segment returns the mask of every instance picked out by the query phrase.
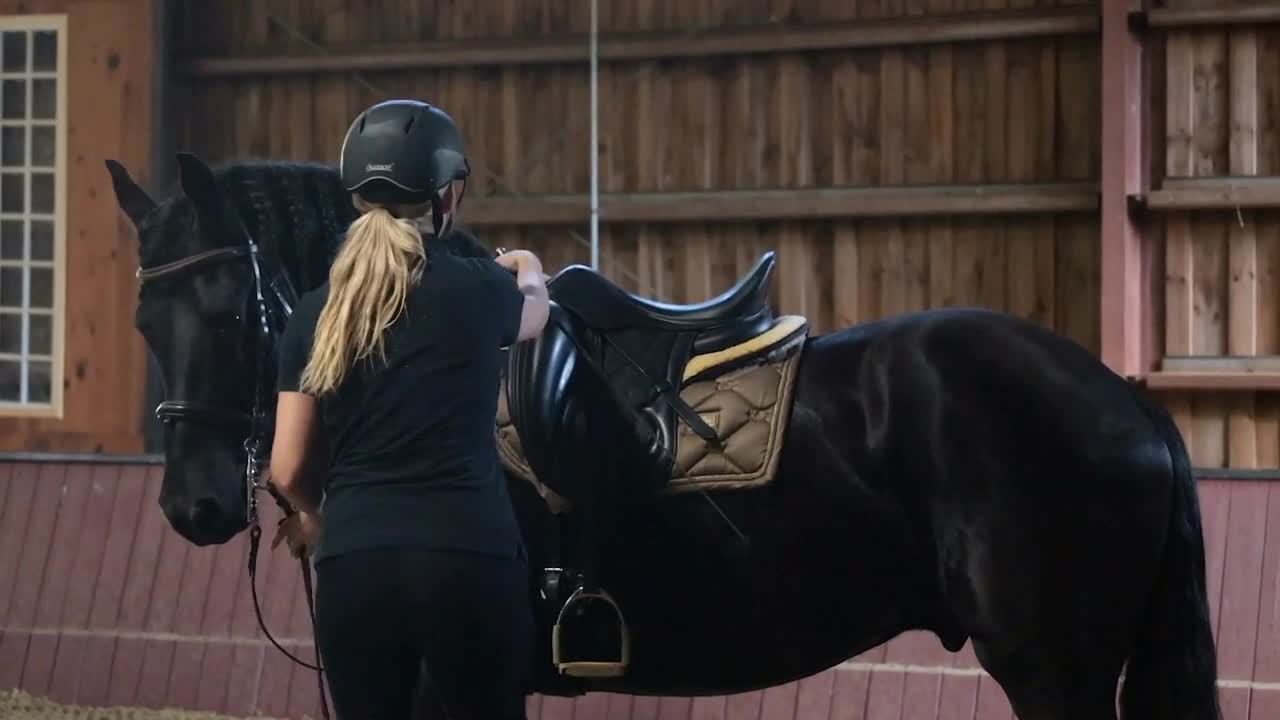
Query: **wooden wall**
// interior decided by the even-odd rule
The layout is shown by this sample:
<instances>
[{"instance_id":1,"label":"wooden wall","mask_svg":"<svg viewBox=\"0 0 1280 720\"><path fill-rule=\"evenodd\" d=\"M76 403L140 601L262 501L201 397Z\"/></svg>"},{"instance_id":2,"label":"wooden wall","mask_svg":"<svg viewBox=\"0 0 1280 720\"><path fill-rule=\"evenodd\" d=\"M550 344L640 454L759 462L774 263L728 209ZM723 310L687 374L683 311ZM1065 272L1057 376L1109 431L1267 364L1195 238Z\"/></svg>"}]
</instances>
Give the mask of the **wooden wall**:
<instances>
[{"instance_id":1,"label":"wooden wall","mask_svg":"<svg viewBox=\"0 0 1280 720\"><path fill-rule=\"evenodd\" d=\"M1099 312L1096 195L1100 106L1097 32L1074 32L1069 35L811 51L671 56L658 60L601 61L600 169L603 194L780 188L883 187L1082 182L1084 211L870 217L865 207L814 220L758 221L706 209L698 222L666 222L657 208L653 222L605 221L601 229L603 270L627 287L670 300L699 300L724 290L767 247L782 255L775 299L784 311L806 313L822 331L896 312L952 304L977 304L1007 309L1052 326L1097 349ZM354 114L379 99L408 95L436 102L460 119L476 164L469 218L485 207L484 199L586 193L589 187L587 63L477 61L455 67L339 73L196 74L174 92L182 113L179 143L217 161L252 156L336 161L342 135ZM584 6L564 0L480 4L400 1L255 2L221 2L216 13L187 2L177 47L186 58L322 55L432 41L452 53L464 39L472 49L582 38L590 20ZM746 31L783 23L803 25L884 22L896 33L921 21L988 9L999 18L1024 17L1028 7L1073 12L1087 23L1094 11L1077 3L1018 0L730 1L601 1L602 48L618 33L658 33L672 39L723 38L726 26ZM484 239L494 245L533 247L555 267L589 260L585 211L577 222L503 225L485 220Z\"/></svg>"},{"instance_id":2,"label":"wooden wall","mask_svg":"<svg viewBox=\"0 0 1280 720\"><path fill-rule=\"evenodd\" d=\"M66 212L66 306L62 418L3 418L0 422L0 450L140 452L142 443L142 405L146 382L145 349L132 323L136 292L135 280L136 250L133 229L118 211L103 160L118 158L147 179L152 129L153 15L156 0L3 0L0 11L7 14L67 13L68 17Z\"/></svg>"},{"instance_id":3,"label":"wooden wall","mask_svg":"<svg viewBox=\"0 0 1280 720\"><path fill-rule=\"evenodd\" d=\"M1099 205L1102 115L1101 92L1099 5L1069 0L722 0L704 2L603 0L601 4L600 142L602 268L629 289L676 302L703 299L728 287L765 248L782 256L773 296L781 311L805 313L820 332L913 309L966 304L999 308L1031 318L1100 351L1103 307ZM553 268L589 260L586 194L589 189L587 12L568 0L478 4L397 0L242 0L213 6L181 2L174 41L182 77L172 93L176 141L214 161L257 156L335 162L343 132L356 112L383 98L408 95L440 103L461 121L476 165L465 214L491 246L531 247ZM1147 108L1151 186L1145 225L1155 261L1149 294L1159 357L1138 373L1174 412L1199 467L1280 469L1280 317L1274 305L1280 269L1280 79L1280 24L1160 26L1141 33L1148 50ZM1159 11L1241 5L1213 0L1149 3ZM1247 176L1258 182L1242 190L1224 189L1221 181ZM1036 29L1027 18L1042 11L1050 19ZM777 30L777 45L758 42Z\"/></svg>"},{"instance_id":4,"label":"wooden wall","mask_svg":"<svg viewBox=\"0 0 1280 720\"><path fill-rule=\"evenodd\" d=\"M318 717L315 676L276 651L257 628L245 569L246 533L222 547L195 548L171 531L155 506L162 470L155 463L0 463L0 578L13 581L0 583L0 691L15 688L63 703L97 706L173 707L243 716ZM826 672L761 692L697 699L592 694L575 700L536 696L529 699L530 717L545 720L694 720L857 720L892 717L907 720L1012 720L1004 692L978 665L970 645L952 655L927 633L908 633ZM1280 602L1280 483L1276 478L1249 480L1200 480L1211 613L1219 650L1224 720L1273 720L1280 715L1280 622L1274 610ZM278 640L307 659L313 650L298 566L284 550L264 550L260 558L259 589L266 621ZM263 505L263 527L274 527L274 504Z\"/></svg>"},{"instance_id":5,"label":"wooden wall","mask_svg":"<svg viewBox=\"0 0 1280 720\"><path fill-rule=\"evenodd\" d=\"M1151 221L1157 240L1163 242L1163 346L1165 371L1200 371L1209 381L1186 383L1199 386L1181 390L1176 374L1161 395L1177 418L1198 466L1240 468L1280 468L1280 384L1275 383L1280 357L1280 207L1251 208L1236 196L1221 202L1205 202L1205 192L1226 195L1231 183L1253 188L1280 180L1280 27L1275 24L1173 27L1152 37L1152 185L1165 191L1165 207ZM1169 9L1201 8L1226 5L1193 0L1169 0ZM1225 391L1213 381L1214 373L1236 374L1234 389ZM1238 377L1248 372L1260 376L1253 382Z\"/></svg>"}]
</instances>

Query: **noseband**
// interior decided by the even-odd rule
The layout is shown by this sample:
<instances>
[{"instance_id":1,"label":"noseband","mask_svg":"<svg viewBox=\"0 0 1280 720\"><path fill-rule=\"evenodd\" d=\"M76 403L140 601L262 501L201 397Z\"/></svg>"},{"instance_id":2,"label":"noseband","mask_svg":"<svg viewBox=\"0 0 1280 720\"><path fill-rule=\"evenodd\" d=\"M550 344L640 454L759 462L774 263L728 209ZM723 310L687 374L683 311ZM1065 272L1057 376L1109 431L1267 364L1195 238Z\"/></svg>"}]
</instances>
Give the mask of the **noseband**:
<instances>
[{"instance_id":1,"label":"noseband","mask_svg":"<svg viewBox=\"0 0 1280 720\"><path fill-rule=\"evenodd\" d=\"M149 268L138 267L136 276L141 285L157 280L188 275L225 262L247 258L252 272L253 283L251 300L256 310L255 368L253 406L249 412L191 400L165 400L157 406L154 416L167 426L184 421L244 432L245 486L250 542L248 565L255 611L260 627L275 647L296 663L317 671L323 715L329 718L317 646L317 663L313 665L297 658L277 642L265 625L256 589L256 562L261 536L257 507L257 491L266 490L286 514L294 512L287 501L271 484L262 482L261 475L267 460L275 424L274 389L275 346L296 304L297 294L286 274L277 268L269 282L264 280L263 257L248 229L241 225L246 243L207 251ZM315 618L310 567L305 557L301 559L306 595L314 631Z\"/></svg>"}]
</instances>

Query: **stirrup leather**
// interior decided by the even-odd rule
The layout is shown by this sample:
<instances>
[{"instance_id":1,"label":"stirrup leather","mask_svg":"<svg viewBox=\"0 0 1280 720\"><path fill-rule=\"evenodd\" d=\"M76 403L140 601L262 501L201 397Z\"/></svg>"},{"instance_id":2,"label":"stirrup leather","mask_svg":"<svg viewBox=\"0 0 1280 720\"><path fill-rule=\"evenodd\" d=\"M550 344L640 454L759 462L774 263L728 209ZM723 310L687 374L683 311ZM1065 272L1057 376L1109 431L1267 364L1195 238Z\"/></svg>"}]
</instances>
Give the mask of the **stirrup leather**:
<instances>
[{"instance_id":1,"label":"stirrup leather","mask_svg":"<svg viewBox=\"0 0 1280 720\"><path fill-rule=\"evenodd\" d=\"M553 662L561 674L574 677L595 678L619 677L624 675L630 662L630 635L623 613L614 599L604 590L587 592L583 587L578 587L565 602L558 615L552 631L552 655ZM567 611L577 603L587 602L591 600L601 600L611 607L617 619L619 629L620 659L614 662L604 661L565 661L562 656L561 639L561 626L565 619Z\"/></svg>"}]
</instances>

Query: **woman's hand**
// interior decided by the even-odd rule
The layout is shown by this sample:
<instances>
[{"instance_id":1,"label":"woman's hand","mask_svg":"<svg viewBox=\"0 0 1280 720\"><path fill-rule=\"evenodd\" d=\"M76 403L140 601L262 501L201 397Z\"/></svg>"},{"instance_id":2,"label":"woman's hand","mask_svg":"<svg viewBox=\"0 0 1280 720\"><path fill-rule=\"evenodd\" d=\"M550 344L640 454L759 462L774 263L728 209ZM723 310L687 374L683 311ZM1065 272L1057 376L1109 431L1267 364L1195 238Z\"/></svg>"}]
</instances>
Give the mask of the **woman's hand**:
<instances>
[{"instance_id":1,"label":"woman's hand","mask_svg":"<svg viewBox=\"0 0 1280 720\"><path fill-rule=\"evenodd\" d=\"M270 548L275 549L282 540L286 540L294 558L301 558L309 554L318 539L320 530L320 518L305 512L297 512L281 520Z\"/></svg>"},{"instance_id":2,"label":"woman's hand","mask_svg":"<svg viewBox=\"0 0 1280 720\"><path fill-rule=\"evenodd\" d=\"M512 272L517 273L530 266L531 263L536 263L538 271L541 272L541 267L537 257L531 252L527 250L515 250L510 252L503 251L495 258L495 262Z\"/></svg>"}]
</instances>

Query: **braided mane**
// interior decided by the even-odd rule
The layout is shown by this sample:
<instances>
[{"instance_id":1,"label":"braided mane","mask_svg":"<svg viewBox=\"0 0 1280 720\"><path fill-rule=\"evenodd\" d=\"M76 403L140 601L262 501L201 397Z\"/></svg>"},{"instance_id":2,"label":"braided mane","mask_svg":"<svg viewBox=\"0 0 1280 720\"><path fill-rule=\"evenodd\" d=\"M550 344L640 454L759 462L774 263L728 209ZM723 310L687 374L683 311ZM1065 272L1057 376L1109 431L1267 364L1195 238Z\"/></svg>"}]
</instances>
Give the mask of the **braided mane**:
<instances>
[{"instance_id":1,"label":"braided mane","mask_svg":"<svg viewBox=\"0 0 1280 720\"><path fill-rule=\"evenodd\" d=\"M227 228L241 222L266 253L278 258L300 293L324 283L329 266L348 226L358 215L349 193L342 188L336 167L317 163L259 160L245 160L211 168L228 209ZM230 244L240 238L200 238L195 229L195 210L189 198L179 192L147 219L146 230L159 229L139 234L146 239L139 251L143 266L155 266L208 249L211 242ZM450 251L462 255L491 255L468 231L459 229L448 236Z\"/></svg>"}]
</instances>

